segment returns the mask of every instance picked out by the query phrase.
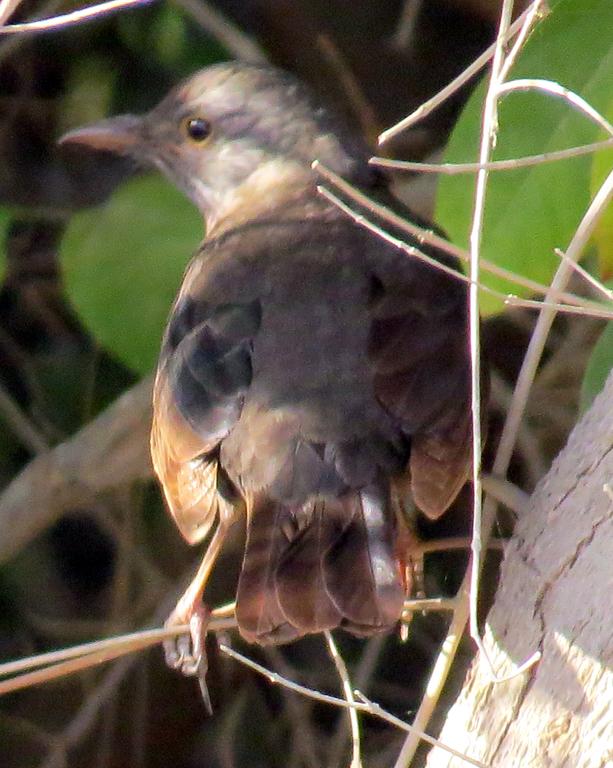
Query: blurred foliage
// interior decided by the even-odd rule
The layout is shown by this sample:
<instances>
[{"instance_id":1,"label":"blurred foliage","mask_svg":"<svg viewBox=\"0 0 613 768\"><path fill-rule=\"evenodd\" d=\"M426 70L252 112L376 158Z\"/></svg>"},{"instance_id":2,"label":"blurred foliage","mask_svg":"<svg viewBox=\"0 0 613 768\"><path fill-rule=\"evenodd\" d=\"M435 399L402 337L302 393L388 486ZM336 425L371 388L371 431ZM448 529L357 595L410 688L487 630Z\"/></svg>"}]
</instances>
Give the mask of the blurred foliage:
<instances>
[{"instance_id":1,"label":"blurred foliage","mask_svg":"<svg viewBox=\"0 0 613 768\"><path fill-rule=\"evenodd\" d=\"M158 175L134 179L122 186L103 207L75 215L71 220L61 244L60 254L65 286L72 303L87 328L102 345L135 371L144 374L152 369L158 356L162 334L171 304L178 290L187 261L204 235L201 216L185 197Z\"/></svg>"},{"instance_id":2,"label":"blurred foliage","mask_svg":"<svg viewBox=\"0 0 613 768\"><path fill-rule=\"evenodd\" d=\"M544 284L549 283L559 263L553 248L566 247L590 201L591 156L582 157L515 170L490 173L488 182L482 251L483 257L499 265ZM559 0L548 17L539 24L521 54L511 74L512 78L550 79L576 92L601 112L610 106L613 63L613 3L609 0ZM493 159L513 158L576 146L599 140L600 129L564 101L539 92L521 93L507 94L500 105L498 139ZM474 177L459 175L442 177L438 192L436 219L456 244L467 247L474 199ZM483 102L487 81L485 77L468 102L452 134L445 158L446 162L464 162L477 160ZM526 289L482 272L483 283L502 292L527 295ZM485 315L502 311L503 302L483 292L480 304ZM602 153L598 163L610 163L611 154Z\"/></svg>"},{"instance_id":3,"label":"blurred foliage","mask_svg":"<svg viewBox=\"0 0 613 768\"><path fill-rule=\"evenodd\" d=\"M62 109L59 115L59 124L60 130L67 130L80 122L93 122L104 117L109 113L115 88L117 84L117 72L110 68L105 66L104 58L95 54L76 61L69 73L66 88L66 95L63 100Z\"/></svg>"},{"instance_id":4,"label":"blurred foliage","mask_svg":"<svg viewBox=\"0 0 613 768\"><path fill-rule=\"evenodd\" d=\"M610 203L599 220L593 238L596 245L598 264L598 271L602 280L610 280L613 276L613 203ZM607 177L613 170L613 148L595 154L592 165L591 174L591 195L595 195ZM609 99L608 109L603 110L603 114L613 125L613 98ZM604 139L608 136L602 131L599 138ZM613 66L610 71L613 77Z\"/></svg>"}]
</instances>

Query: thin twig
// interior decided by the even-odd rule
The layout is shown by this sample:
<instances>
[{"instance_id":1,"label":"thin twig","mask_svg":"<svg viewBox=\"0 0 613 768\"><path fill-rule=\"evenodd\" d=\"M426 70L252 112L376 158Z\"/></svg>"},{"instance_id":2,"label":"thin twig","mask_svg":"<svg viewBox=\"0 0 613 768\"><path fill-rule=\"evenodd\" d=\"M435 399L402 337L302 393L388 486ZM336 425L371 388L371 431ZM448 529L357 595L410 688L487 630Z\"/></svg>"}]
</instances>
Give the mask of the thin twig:
<instances>
[{"instance_id":1,"label":"thin twig","mask_svg":"<svg viewBox=\"0 0 613 768\"><path fill-rule=\"evenodd\" d=\"M359 124L361 132L369 141L374 140L380 128L375 111L366 96L358 80L346 61L338 47L328 34L320 33L316 38L315 42L326 60L330 69L339 83Z\"/></svg>"},{"instance_id":2,"label":"thin twig","mask_svg":"<svg viewBox=\"0 0 613 768\"><path fill-rule=\"evenodd\" d=\"M596 293L600 294L610 301L613 301L613 290L608 288L599 280L588 272L579 264L569 259L567 255L561 249L557 248L554 250L557 256L563 261L567 262L570 267L574 271L584 279L588 285L594 289Z\"/></svg>"},{"instance_id":3,"label":"thin twig","mask_svg":"<svg viewBox=\"0 0 613 768\"><path fill-rule=\"evenodd\" d=\"M118 657L148 648L170 638L189 633L189 626L176 626L140 631L37 655L5 663L0 666L0 677L15 676L0 682L0 696L13 691L43 683L109 661ZM216 617L214 613L207 627L209 632L224 631L237 625L234 618ZM37 670L20 674L24 670Z\"/></svg>"},{"instance_id":4,"label":"thin twig","mask_svg":"<svg viewBox=\"0 0 613 768\"><path fill-rule=\"evenodd\" d=\"M434 96L425 102L412 113L391 127L385 130L379 137L379 145L383 144L431 113L454 94L482 69L486 66L495 53L495 43L490 46L470 65L452 81ZM526 18L532 9L532 5L522 13L509 28L507 35L508 40L520 30Z\"/></svg>"},{"instance_id":5,"label":"thin twig","mask_svg":"<svg viewBox=\"0 0 613 768\"><path fill-rule=\"evenodd\" d=\"M542 301L527 299L523 299L512 294L508 294L504 299L504 303L509 306L540 310L546 307L555 311L564 313L589 317L605 320L613 320L613 310L607 309L604 305L599 309L571 306L547 300Z\"/></svg>"},{"instance_id":6,"label":"thin twig","mask_svg":"<svg viewBox=\"0 0 613 768\"><path fill-rule=\"evenodd\" d=\"M503 47L509 32L507 28L512 8L512 1L505 0L501 14L500 28L494 48L496 60L486 98L479 162L482 167L478 172L472 231L471 276L473 280L471 302L471 349L476 335L476 349L472 349L473 360L472 371L473 383L479 362L478 311L478 296L475 285L479 267L479 250L484 199L487 177L487 170L496 123L496 108L500 73L504 71ZM477 564L473 561L466 572L447 636L428 682L426 694L421 703L414 721L420 728L427 727L440 696L468 620L476 624L472 617L475 608L472 587L478 576ZM489 498L481 511L480 490L478 486L475 490L476 518L474 522L475 531L487 542L493 526L496 502ZM518 421L506 447L509 451L508 458L498 450L493 470L497 476L506 476L511 453L519 425ZM406 768L411 761L418 746L418 740L410 734L406 739L394 768ZM477 391L473 390L473 400L477 405L477 413L473 409L473 433L480 435L480 419L475 418L480 406L480 380L477 375ZM473 466L474 480L480 481L479 453L477 446L473 452L476 461ZM479 538L473 549L479 556L481 543ZM519 20L523 21L534 8L531 6ZM477 625L476 632L478 643L482 646Z\"/></svg>"},{"instance_id":7,"label":"thin twig","mask_svg":"<svg viewBox=\"0 0 613 768\"><path fill-rule=\"evenodd\" d=\"M500 476L506 475L516 437L534 379L556 311L553 307L542 307L521 368L501 436L492 472ZM579 225L566 251L567 258L560 264L552 281L547 298L549 302L554 302L565 287L573 271L568 261L578 261L592 234L600 217L613 196L613 171L607 178L590 204Z\"/></svg>"},{"instance_id":8,"label":"thin twig","mask_svg":"<svg viewBox=\"0 0 613 768\"><path fill-rule=\"evenodd\" d=\"M116 664L107 672L103 676L89 692L72 720L62 733L59 745L62 751L56 750L51 751L44 766L39 768L61 768L61 755L84 740L97 722L101 709L115 693L127 675L140 660L139 656L133 655ZM152 619L155 624L161 621L169 612L176 599L176 595L173 590L158 606ZM128 653L137 650L133 636ZM183 631L187 627L180 627L176 631ZM93 654L84 658L91 661ZM164 630L152 630L161 634ZM153 643L147 642L146 648ZM101 659L95 662L100 663Z\"/></svg>"},{"instance_id":9,"label":"thin twig","mask_svg":"<svg viewBox=\"0 0 613 768\"><path fill-rule=\"evenodd\" d=\"M383 720L407 732L415 732L416 730L413 726L398 718L372 702L366 703L358 701L350 702L312 689L285 678L273 671L268 669L226 645L220 643L221 652L263 676L271 683L284 686L290 690L318 701L342 708L352 708ZM480 768L488 768L483 763L467 756L443 744L430 735L422 732L418 734L419 738L435 747L445 750L456 757Z\"/></svg>"},{"instance_id":10,"label":"thin twig","mask_svg":"<svg viewBox=\"0 0 613 768\"><path fill-rule=\"evenodd\" d=\"M314 170L333 185L346 196L385 221L414 237L420 243L426 243L447 253L465 262L469 262L469 255L467 251L455 245L439 235L415 224L373 200L317 160L313 164ZM481 268L485 271L521 286L535 293L546 295L549 287L512 272L482 259ZM569 304L579 306L594 306L594 304L570 293L564 293L561 297ZM353 217L357 216L356 212L352 212Z\"/></svg>"},{"instance_id":11,"label":"thin twig","mask_svg":"<svg viewBox=\"0 0 613 768\"><path fill-rule=\"evenodd\" d=\"M317 189L319 193L349 217L357 224L367 229L378 237L404 253L421 261L468 285L471 285L470 277L430 256L409 243L394 236L362 214L355 211L327 188L319 185ZM596 317L602 319L609 319L611 312L597 303L592 302L586 306L581 306L558 304L552 305L556 310L570 313ZM534 309L544 306L544 302L519 299L510 294L506 294L481 283L477 283L477 289L499 299L502 303Z\"/></svg>"},{"instance_id":12,"label":"thin twig","mask_svg":"<svg viewBox=\"0 0 613 768\"><path fill-rule=\"evenodd\" d=\"M174 0L174 3L192 17L208 34L219 42L234 57L245 62L255 64L267 64L267 58L261 47L242 30L210 4L204 0Z\"/></svg>"},{"instance_id":13,"label":"thin twig","mask_svg":"<svg viewBox=\"0 0 613 768\"><path fill-rule=\"evenodd\" d=\"M442 612L453 611L457 603L457 598L418 598L405 600L403 605L401 621L410 621L410 617L415 613L436 612ZM469 547L470 543L468 540L464 549Z\"/></svg>"},{"instance_id":14,"label":"thin twig","mask_svg":"<svg viewBox=\"0 0 613 768\"><path fill-rule=\"evenodd\" d=\"M366 643L354 674L355 686L361 690L368 689L387 639L386 634L379 634L370 638ZM347 739L346 729L343 722L339 721L335 732L329 743L327 765L331 768L338 768L341 764Z\"/></svg>"},{"instance_id":15,"label":"thin twig","mask_svg":"<svg viewBox=\"0 0 613 768\"><path fill-rule=\"evenodd\" d=\"M477 173L472 223L469 239L470 247L469 324L469 334L471 365L471 403L473 448L472 453L473 521L470 599L470 634L490 668L493 680L497 676L480 636L477 615L482 546L482 495L481 474L482 446L480 313L478 286L488 173L487 169L482 167ZM501 71L504 63L504 47L512 17L514 0L503 0L491 74L484 105L479 153L479 162L482 166L489 163L496 139L498 124L498 103Z\"/></svg>"},{"instance_id":16,"label":"thin twig","mask_svg":"<svg viewBox=\"0 0 613 768\"><path fill-rule=\"evenodd\" d=\"M454 606L451 622L447 634L428 680L425 692L416 715L413 721L414 726L420 730L428 726L441 695L451 664L457 653L458 648L463 635L468 616L468 592L470 584L470 572L468 568L458 594L457 602ZM397 758L394 768L407 768L410 764L421 740L416 735L410 733L406 739Z\"/></svg>"},{"instance_id":17,"label":"thin twig","mask_svg":"<svg viewBox=\"0 0 613 768\"><path fill-rule=\"evenodd\" d=\"M468 162L464 163L428 163L398 160L382 157L371 157L369 163L376 166L388 168L396 170L423 173L435 173L445 175L472 174L480 170L497 171L517 170L522 168L540 165L595 153L613 146L613 138L550 152L514 158L490 161L486 164Z\"/></svg>"},{"instance_id":18,"label":"thin twig","mask_svg":"<svg viewBox=\"0 0 613 768\"><path fill-rule=\"evenodd\" d=\"M528 10L528 13L517 36L514 41L511 49L505 57L501 64L499 75L499 82L504 83L509 76L510 72L516 61L537 21L546 16L549 11L547 0L535 0Z\"/></svg>"},{"instance_id":19,"label":"thin twig","mask_svg":"<svg viewBox=\"0 0 613 768\"><path fill-rule=\"evenodd\" d=\"M404 251L408 256L414 257L456 279L462 282L470 283L470 278L459 271L422 252L416 247L392 235L381 227L360 213L355 211L327 188L319 185L316 190L327 200L334 205L357 224L363 227L398 249ZM499 298L506 299L506 294L500 294ZM481 286L485 290L494 290Z\"/></svg>"},{"instance_id":20,"label":"thin twig","mask_svg":"<svg viewBox=\"0 0 613 768\"><path fill-rule=\"evenodd\" d=\"M0 418L20 440L24 446L30 450L35 454L39 454L49 449L49 444L43 435L27 415L15 401L2 384L0 382Z\"/></svg>"},{"instance_id":21,"label":"thin twig","mask_svg":"<svg viewBox=\"0 0 613 768\"><path fill-rule=\"evenodd\" d=\"M355 700L351 683L346 665L339 651L330 631L326 630L324 635L329 653L333 661L339 676L344 697L348 704L354 704ZM350 706L348 710L349 725L351 734L352 754L351 768L361 768L362 764L361 757L361 748L360 725L357 710Z\"/></svg>"},{"instance_id":22,"label":"thin twig","mask_svg":"<svg viewBox=\"0 0 613 768\"><path fill-rule=\"evenodd\" d=\"M532 78L534 79L518 79L499 85L497 92L499 96L518 91L539 91L562 99L613 137L613 126L604 117L579 95L567 88L554 81Z\"/></svg>"},{"instance_id":23,"label":"thin twig","mask_svg":"<svg viewBox=\"0 0 613 768\"><path fill-rule=\"evenodd\" d=\"M29 35L23 34L21 35L13 35L5 36L0 44L0 63L6 60L9 56L14 55L17 50L29 39ZM37 7L36 13L27 16L27 21L36 21L47 18L54 15L62 7L64 0L48 0L41 5Z\"/></svg>"},{"instance_id":24,"label":"thin twig","mask_svg":"<svg viewBox=\"0 0 613 768\"><path fill-rule=\"evenodd\" d=\"M41 20L6 25L0 28L0 34L16 34L54 31L61 28L72 26L111 14L117 11L125 10L130 7L150 4L154 0L107 0L93 6Z\"/></svg>"},{"instance_id":25,"label":"thin twig","mask_svg":"<svg viewBox=\"0 0 613 768\"><path fill-rule=\"evenodd\" d=\"M423 0L405 0L400 15L398 23L391 42L392 47L399 51L403 52L407 51L414 37L418 19L423 4Z\"/></svg>"},{"instance_id":26,"label":"thin twig","mask_svg":"<svg viewBox=\"0 0 613 768\"><path fill-rule=\"evenodd\" d=\"M21 2L21 0L0 0L0 26L4 24L7 21L17 8Z\"/></svg>"},{"instance_id":27,"label":"thin twig","mask_svg":"<svg viewBox=\"0 0 613 768\"><path fill-rule=\"evenodd\" d=\"M526 508L530 497L527 493L505 478L490 474L482 474L482 483L484 492L515 513L518 517L522 515ZM490 541L487 546L490 547L492 542Z\"/></svg>"}]
</instances>

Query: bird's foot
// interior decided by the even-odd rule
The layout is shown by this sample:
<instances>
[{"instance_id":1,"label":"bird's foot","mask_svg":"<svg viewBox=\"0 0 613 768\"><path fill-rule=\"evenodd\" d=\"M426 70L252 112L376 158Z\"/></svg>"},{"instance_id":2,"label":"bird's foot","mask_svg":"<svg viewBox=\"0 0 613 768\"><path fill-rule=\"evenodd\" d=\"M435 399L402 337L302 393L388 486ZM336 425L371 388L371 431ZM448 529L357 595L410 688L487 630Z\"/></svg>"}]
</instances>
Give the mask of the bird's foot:
<instances>
[{"instance_id":1,"label":"bird's foot","mask_svg":"<svg viewBox=\"0 0 613 768\"><path fill-rule=\"evenodd\" d=\"M188 623L190 628L189 634L183 634L165 641L163 645L166 663L170 668L178 670L187 676L197 676L198 678L203 700L208 713L212 713L211 701L206 682L206 676L208 669L208 663L205 647L205 641L210 612L206 606L200 603L192 605L186 610L179 604L171 614L165 623L166 628Z\"/></svg>"}]
</instances>

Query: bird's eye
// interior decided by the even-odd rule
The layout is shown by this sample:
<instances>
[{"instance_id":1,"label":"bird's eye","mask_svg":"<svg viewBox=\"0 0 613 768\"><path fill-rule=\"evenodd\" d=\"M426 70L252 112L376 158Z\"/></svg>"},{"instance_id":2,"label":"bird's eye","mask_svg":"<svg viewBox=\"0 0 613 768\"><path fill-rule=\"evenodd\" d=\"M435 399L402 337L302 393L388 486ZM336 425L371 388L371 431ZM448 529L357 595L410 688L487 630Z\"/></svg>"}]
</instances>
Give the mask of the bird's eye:
<instances>
[{"instance_id":1,"label":"bird's eye","mask_svg":"<svg viewBox=\"0 0 613 768\"><path fill-rule=\"evenodd\" d=\"M192 141L200 143L206 140L209 136L211 132L211 125L209 121L201 117L193 117L186 120L184 125L188 136Z\"/></svg>"}]
</instances>

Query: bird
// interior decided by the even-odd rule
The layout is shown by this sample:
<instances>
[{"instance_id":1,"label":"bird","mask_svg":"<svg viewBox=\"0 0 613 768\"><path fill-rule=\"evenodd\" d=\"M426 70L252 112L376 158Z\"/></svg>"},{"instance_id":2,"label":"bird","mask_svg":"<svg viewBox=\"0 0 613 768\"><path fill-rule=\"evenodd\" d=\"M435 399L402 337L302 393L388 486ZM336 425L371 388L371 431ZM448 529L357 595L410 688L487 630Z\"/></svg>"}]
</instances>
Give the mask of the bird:
<instances>
[{"instance_id":1,"label":"bird","mask_svg":"<svg viewBox=\"0 0 613 768\"><path fill-rule=\"evenodd\" d=\"M460 271L456 259L439 249L408 239L447 270L414 258L368 230L319 193L315 159L365 193L389 203L414 222L420 220L391 196L388 177L368 163L368 148L295 77L271 66L226 62L207 67L182 82L145 116L120 115L69 132L60 141L127 156L143 167L158 169L194 203L204 218L206 236L189 263L163 337L153 392L152 460L170 512L185 540L194 545L210 537L200 568L168 620L169 625L190 624L189 645L167 644L167 661L187 674L201 674L205 668L203 641L208 613L203 601L205 587L231 526L244 519L247 539L234 602L237 626L245 641L264 645L287 643L309 634L340 628L362 638L392 629L400 619L407 590L404 574L407 521L403 505L407 495L426 518L437 519L446 511L467 481L472 458L467 288L449 270Z\"/></svg>"}]
</instances>

